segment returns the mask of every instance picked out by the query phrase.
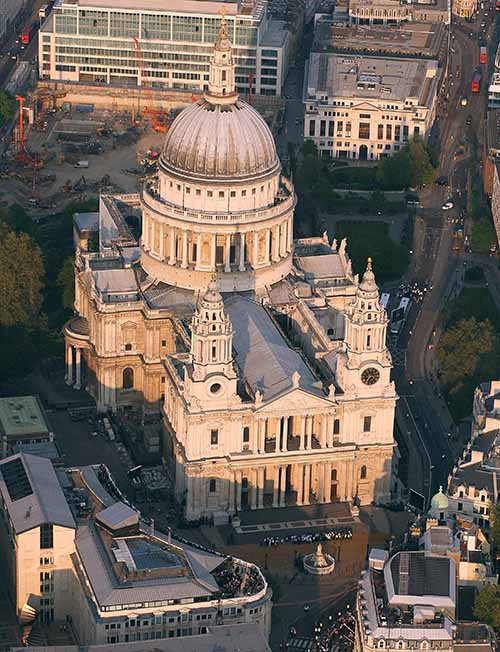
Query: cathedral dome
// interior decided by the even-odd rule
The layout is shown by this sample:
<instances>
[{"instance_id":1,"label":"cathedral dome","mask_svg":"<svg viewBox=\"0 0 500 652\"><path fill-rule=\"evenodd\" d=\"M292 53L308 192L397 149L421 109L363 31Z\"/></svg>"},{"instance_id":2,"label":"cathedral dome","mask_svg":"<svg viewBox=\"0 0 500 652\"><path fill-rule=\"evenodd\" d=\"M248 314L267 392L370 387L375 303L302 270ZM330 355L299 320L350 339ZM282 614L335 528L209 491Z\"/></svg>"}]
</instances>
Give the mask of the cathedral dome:
<instances>
[{"instance_id":1,"label":"cathedral dome","mask_svg":"<svg viewBox=\"0 0 500 652\"><path fill-rule=\"evenodd\" d=\"M272 133L264 120L254 108L239 99L235 87L235 75L231 45L227 36L225 19L222 18L220 31L211 60L208 89L203 98L181 112L173 122L168 132L160 159L160 164L165 170L185 176L203 179L242 180L278 171L280 166Z\"/></svg>"},{"instance_id":2,"label":"cathedral dome","mask_svg":"<svg viewBox=\"0 0 500 652\"><path fill-rule=\"evenodd\" d=\"M212 104L208 96L185 109L174 121L167 136L161 157L161 164L171 171L183 175L210 178L245 178L262 175L276 170L280 166L272 134L264 120L251 106L240 100L225 104Z\"/></svg>"},{"instance_id":3,"label":"cathedral dome","mask_svg":"<svg viewBox=\"0 0 500 652\"><path fill-rule=\"evenodd\" d=\"M449 500L447 496L443 492L442 486L439 487L439 492L434 495L431 500L431 509L439 511L443 511L449 508Z\"/></svg>"}]
</instances>

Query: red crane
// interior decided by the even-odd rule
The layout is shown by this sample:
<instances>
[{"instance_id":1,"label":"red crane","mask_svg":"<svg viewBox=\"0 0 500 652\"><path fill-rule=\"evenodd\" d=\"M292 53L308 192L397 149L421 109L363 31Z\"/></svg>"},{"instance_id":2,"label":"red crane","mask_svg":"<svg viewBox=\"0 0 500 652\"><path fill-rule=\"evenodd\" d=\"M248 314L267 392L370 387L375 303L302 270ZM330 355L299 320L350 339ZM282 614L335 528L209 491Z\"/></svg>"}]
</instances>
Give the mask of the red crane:
<instances>
[{"instance_id":1,"label":"red crane","mask_svg":"<svg viewBox=\"0 0 500 652\"><path fill-rule=\"evenodd\" d=\"M151 117L152 119L153 127L156 131L165 133L168 129L168 122L164 113L162 110L156 107L152 90L147 84L145 80L144 65L144 57L138 39L134 36L134 48L139 66L138 85L147 97L147 105L142 111L143 114Z\"/></svg>"}]
</instances>

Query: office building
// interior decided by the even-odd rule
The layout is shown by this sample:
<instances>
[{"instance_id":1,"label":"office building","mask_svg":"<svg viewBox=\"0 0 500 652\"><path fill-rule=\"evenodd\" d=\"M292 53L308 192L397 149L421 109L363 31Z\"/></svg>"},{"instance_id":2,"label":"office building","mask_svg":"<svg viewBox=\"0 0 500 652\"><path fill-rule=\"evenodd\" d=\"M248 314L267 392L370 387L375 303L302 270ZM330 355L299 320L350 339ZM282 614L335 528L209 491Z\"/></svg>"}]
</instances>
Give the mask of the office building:
<instances>
[{"instance_id":1,"label":"office building","mask_svg":"<svg viewBox=\"0 0 500 652\"><path fill-rule=\"evenodd\" d=\"M431 60L416 61L408 58L389 58L320 53L312 53L309 60L306 84L304 138L314 141L322 155L338 158L375 160L398 151L413 137L426 139L434 121L439 78L437 61Z\"/></svg>"},{"instance_id":2,"label":"office building","mask_svg":"<svg viewBox=\"0 0 500 652\"><path fill-rule=\"evenodd\" d=\"M4 456L16 446L26 446L44 443L53 442L54 436L42 405L38 397L34 396L0 397L0 457Z\"/></svg>"},{"instance_id":3,"label":"office building","mask_svg":"<svg viewBox=\"0 0 500 652\"><path fill-rule=\"evenodd\" d=\"M143 0L139 2L118 0L57 0L53 10L40 30L39 49L39 74L41 79L89 84L110 84L116 86L146 86L155 89L202 92L209 87L209 63L214 41L219 30L221 12L225 12L228 35L234 45L235 83L240 92L247 92L251 82L253 94L268 95L280 95L288 67L290 35L284 22L271 20L267 14L267 3L262 0L242 0L238 2L203 1L199 0L176 1L160 6L152 0Z\"/></svg>"},{"instance_id":4,"label":"office building","mask_svg":"<svg viewBox=\"0 0 500 652\"><path fill-rule=\"evenodd\" d=\"M43 624L70 622L80 645L104 645L170 638L210 635L217 626L250 625L260 632L260 638L267 639L270 630L271 592L263 575L255 565L182 541L155 529L153 524L142 519L139 512L123 498L106 468L101 465L55 471L49 460L30 455L18 454L0 461L0 536L2 577L21 624L30 625L37 619Z\"/></svg>"}]
</instances>

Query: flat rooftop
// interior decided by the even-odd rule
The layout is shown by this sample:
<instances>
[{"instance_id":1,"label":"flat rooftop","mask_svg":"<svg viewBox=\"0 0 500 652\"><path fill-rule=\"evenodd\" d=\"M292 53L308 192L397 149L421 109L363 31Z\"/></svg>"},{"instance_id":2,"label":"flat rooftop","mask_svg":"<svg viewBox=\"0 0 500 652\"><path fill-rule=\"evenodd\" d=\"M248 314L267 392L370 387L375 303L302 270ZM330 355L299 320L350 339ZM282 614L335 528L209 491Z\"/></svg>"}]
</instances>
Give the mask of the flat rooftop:
<instances>
[{"instance_id":1,"label":"flat rooftop","mask_svg":"<svg viewBox=\"0 0 500 652\"><path fill-rule=\"evenodd\" d=\"M10 438L21 437L29 435L48 435L50 431L50 427L48 423L39 400L36 396L22 396L14 397L0 398L0 433Z\"/></svg>"},{"instance_id":2,"label":"flat rooftop","mask_svg":"<svg viewBox=\"0 0 500 652\"><path fill-rule=\"evenodd\" d=\"M403 23L399 26L391 26L390 30L382 26L363 26L359 25L345 26L334 24L328 19L317 22L315 29L314 50L324 52L355 52L374 56L388 54L393 56L422 57L439 59L440 51L446 37L446 26L442 23L431 22L413 23Z\"/></svg>"},{"instance_id":3,"label":"flat rooftop","mask_svg":"<svg viewBox=\"0 0 500 652\"><path fill-rule=\"evenodd\" d=\"M430 85L437 72L437 61L432 60L420 61L409 59L352 56L332 53L312 53L309 61L307 91L307 97L320 99L326 95L331 98L358 99L390 101L404 101L411 98L421 105L425 105L428 100Z\"/></svg>"},{"instance_id":4,"label":"flat rooftop","mask_svg":"<svg viewBox=\"0 0 500 652\"><path fill-rule=\"evenodd\" d=\"M202 15L208 14L215 15L219 15L224 7L227 16L243 15L248 14L248 6L252 7L252 3L225 2L209 0L166 0L154 1L156 0L64 0L61 6L69 5L74 7L75 5L83 8L108 9L143 11L153 11L158 14L163 13L195 14ZM262 11L262 2L255 2L253 14L255 18Z\"/></svg>"}]
</instances>

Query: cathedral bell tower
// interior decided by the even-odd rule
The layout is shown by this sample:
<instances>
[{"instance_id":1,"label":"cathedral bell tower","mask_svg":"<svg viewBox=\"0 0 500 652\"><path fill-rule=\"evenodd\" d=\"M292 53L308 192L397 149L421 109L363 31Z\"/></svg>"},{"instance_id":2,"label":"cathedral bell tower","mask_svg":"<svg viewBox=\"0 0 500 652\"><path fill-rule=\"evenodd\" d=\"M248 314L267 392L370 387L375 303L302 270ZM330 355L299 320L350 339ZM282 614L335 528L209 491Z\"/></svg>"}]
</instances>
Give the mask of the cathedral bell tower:
<instances>
[{"instance_id":1,"label":"cathedral bell tower","mask_svg":"<svg viewBox=\"0 0 500 652\"><path fill-rule=\"evenodd\" d=\"M192 371L189 383L190 387L189 393L202 401L209 400L211 405L219 399L227 400L236 396L236 376L233 365L232 347L233 335L232 323L224 311L224 305L217 281L213 279L199 302L191 324L192 333L191 340Z\"/></svg>"},{"instance_id":2,"label":"cathedral bell tower","mask_svg":"<svg viewBox=\"0 0 500 652\"><path fill-rule=\"evenodd\" d=\"M341 386L345 389L353 386L368 391L390 383L391 358L386 345L386 337L388 318L384 307L379 304L379 291L372 268L372 260L368 257L367 266L357 290L355 299L346 310L345 319L345 352L339 361L338 376Z\"/></svg>"}]
</instances>

